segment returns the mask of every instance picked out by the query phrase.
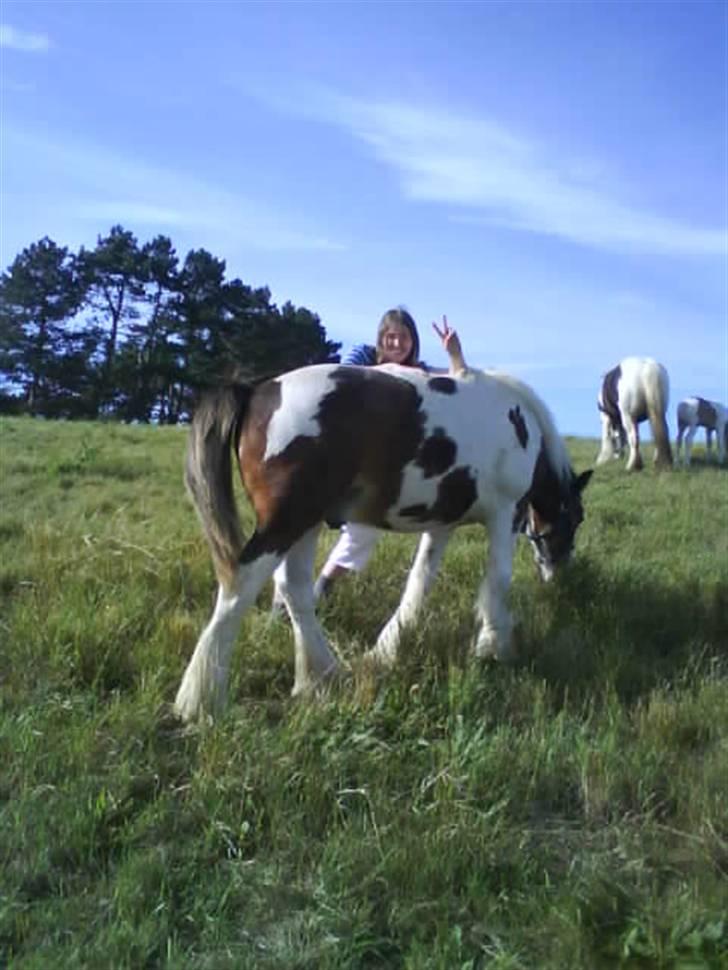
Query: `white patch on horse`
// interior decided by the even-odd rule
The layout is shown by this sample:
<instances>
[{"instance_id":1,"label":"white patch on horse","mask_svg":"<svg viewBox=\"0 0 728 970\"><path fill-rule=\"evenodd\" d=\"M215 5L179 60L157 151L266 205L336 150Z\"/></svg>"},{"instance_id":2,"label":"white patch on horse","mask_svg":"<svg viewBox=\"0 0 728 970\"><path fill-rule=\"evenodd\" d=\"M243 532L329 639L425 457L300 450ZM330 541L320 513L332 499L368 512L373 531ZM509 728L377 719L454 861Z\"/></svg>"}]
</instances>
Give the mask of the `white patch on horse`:
<instances>
[{"instance_id":1,"label":"white patch on horse","mask_svg":"<svg viewBox=\"0 0 728 970\"><path fill-rule=\"evenodd\" d=\"M320 381L313 379L315 375L308 375L308 379L291 380L292 373L300 374L305 372L291 372L276 379L281 389L281 400L279 406L272 416L268 427L266 448L264 456L265 461L281 453L299 435L315 437L319 434L320 428L316 415L323 394Z\"/></svg>"}]
</instances>

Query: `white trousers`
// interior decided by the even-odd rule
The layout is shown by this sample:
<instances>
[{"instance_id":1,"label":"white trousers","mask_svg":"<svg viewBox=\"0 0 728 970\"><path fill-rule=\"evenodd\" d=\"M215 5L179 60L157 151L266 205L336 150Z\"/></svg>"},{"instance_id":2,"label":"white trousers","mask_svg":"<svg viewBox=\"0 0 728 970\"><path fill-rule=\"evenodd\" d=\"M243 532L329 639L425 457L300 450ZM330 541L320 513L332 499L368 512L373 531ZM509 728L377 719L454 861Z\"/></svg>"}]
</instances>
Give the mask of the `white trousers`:
<instances>
[{"instance_id":1,"label":"white trousers","mask_svg":"<svg viewBox=\"0 0 728 970\"><path fill-rule=\"evenodd\" d=\"M331 551L322 571L321 576L330 577L339 567L347 570L362 571L368 562L380 535L380 530L373 526L353 523L347 523L342 526L339 539Z\"/></svg>"},{"instance_id":2,"label":"white trousers","mask_svg":"<svg viewBox=\"0 0 728 970\"><path fill-rule=\"evenodd\" d=\"M332 549L315 586L315 594L317 599L321 592L321 580L329 577L335 573L338 567L349 570L362 571L370 559L381 532L375 527L361 524L347 523L342 526L339 539ZM274 572L274 583L273 610L283 610L283 601L278 592L278 582L285 564L281 563Z\"/></svg>"}]
</instances>

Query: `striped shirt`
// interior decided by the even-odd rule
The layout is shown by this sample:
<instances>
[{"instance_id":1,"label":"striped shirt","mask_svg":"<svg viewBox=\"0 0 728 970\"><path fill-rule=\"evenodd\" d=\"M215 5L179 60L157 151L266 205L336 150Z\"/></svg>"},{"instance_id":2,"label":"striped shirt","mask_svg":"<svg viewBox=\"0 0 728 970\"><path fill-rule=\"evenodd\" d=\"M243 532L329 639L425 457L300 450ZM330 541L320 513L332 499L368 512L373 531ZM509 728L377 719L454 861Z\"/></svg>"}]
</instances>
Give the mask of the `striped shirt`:
<instances>
[{"instance_id":1,"label":"striped shirt","mask_svg":"<svg viewBox=\"0 0 728 970\"><path fill-rule=\"evenodd\" d=\"M346 365L369 366L377 365L375 346L366 344L359 344L352 349L341 362Z\"/></svg>"},{"instance_id":2,"label":"striped shirt","mask_svg":"<svg viewBox=\"0 0 728 970\"><path fill-rule=\"evenodd\" d=\"M342 364L346 365L367 366L373 366L377 365L377 354L375 346L366 344L360 344L353 347L351 351L342 359ZM420 361L417 366L426 371L432 370L428 365Z\"/></svg>"}]
</instances>

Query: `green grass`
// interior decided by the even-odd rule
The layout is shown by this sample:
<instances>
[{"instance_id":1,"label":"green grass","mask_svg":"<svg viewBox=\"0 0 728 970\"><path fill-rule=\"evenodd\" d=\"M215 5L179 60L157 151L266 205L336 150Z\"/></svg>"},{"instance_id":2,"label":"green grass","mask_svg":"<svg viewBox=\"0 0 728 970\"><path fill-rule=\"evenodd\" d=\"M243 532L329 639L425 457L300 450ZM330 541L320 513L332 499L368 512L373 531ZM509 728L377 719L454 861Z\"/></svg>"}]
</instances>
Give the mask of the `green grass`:
<instances>
[{"instance_id":1,"label":"green grass","mask_svg":"<svg viewBox=\"0 0 728 970\"><path fill-rule=\"evenodd\" d=\"M215 594L209 557L180 479L186 432L178 429L4 419L0 432L0 965L15 968L348 968L570 970L728 967L728 471L696 461L691 469L628 476L617 462L598 468L585 495L586 514L573 567L550 587L539 585L525 542L517 551L512 595L521 663L511 668L469 660L474 592L486 557L483 530L464 528L453 541L419 627L407 637L398 667L384 677L361 671L339 693L317 703L291 701L292 647L287 623L267 621L268 590L243 623L226 714L213 728L183 731L168 709ZM338 589L323 611L324 623L343 657L355 666L399 600L415 540L385 535L367 572ZM592 464L598 443L574 438L568 443L578 470ZM336 537L329 531L321 542L321 557Z\"/></svg>"}]
</instances>

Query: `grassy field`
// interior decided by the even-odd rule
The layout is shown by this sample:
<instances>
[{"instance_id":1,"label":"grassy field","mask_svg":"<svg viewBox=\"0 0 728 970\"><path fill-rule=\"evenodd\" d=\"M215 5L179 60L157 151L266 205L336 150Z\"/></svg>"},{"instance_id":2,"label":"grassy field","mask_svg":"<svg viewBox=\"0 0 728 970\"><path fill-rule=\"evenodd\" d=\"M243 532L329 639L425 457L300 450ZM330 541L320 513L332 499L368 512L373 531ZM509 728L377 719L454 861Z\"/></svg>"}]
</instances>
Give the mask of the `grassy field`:
<instances>
[{"instance_id":1,"label":"grassy field","mask_svg":"<svg viewBox=\"0 0 728 970\"><path fill-rule=\"evenodd\" d=\"M521 662L510 668L469 660L473 597L486 554L483 530L464 528L451 545L419 629L407 638L399 666L384 678L361 672L339 694L317 703L291 701L292 649L288 624L267 617L269 592L243 622L226 715L213 727L184 731L168 709L215 594L209 556L181 481L185 430L7 419L0 422L0 965L15 968L201 968L522 970L728 968L728 472L696 461L692 469L628 476L617 462L598 468L585 495L586 520L577 538L577 560L556 585L540 586L525 541L517 552L513 595ZM322 613L339 652L354 666L397 603L416 540L386 535L365 575L339 588ZM568 440L577 470L593 464L597 441ZM336 535L326 532L322 557Z\"/></svg>"}]
</instances>

